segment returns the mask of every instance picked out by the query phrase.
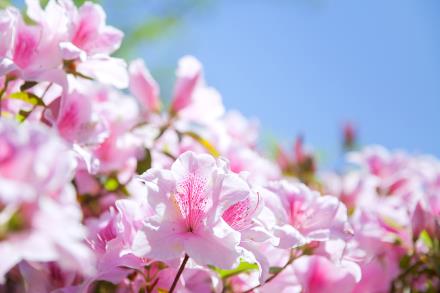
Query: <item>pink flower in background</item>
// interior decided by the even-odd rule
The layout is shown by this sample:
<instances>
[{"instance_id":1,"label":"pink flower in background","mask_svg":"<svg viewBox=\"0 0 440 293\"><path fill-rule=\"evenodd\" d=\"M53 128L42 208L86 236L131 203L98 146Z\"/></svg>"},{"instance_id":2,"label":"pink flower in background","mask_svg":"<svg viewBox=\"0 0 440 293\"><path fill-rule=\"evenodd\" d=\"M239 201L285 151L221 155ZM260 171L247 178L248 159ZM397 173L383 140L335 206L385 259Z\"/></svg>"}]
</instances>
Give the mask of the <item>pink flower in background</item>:
<instances>
[{"instance_id":1,"label":"pink flower in background","mask_svg":"<svg viewBox=\"0 0 440 293\"><path fill-rule=\"evenodd\" d=\"M84 290L94 281L99 280L103 280L118 284L131 273L153 262L145 258L135 256L132 249L133 243L142 226L142 220L152 215L152 211L146 202L140 202L124 199L115 202L116 209L111 208L106 212L103 213L99 219L89 219L86 223L89 230L89 234L88 241L96 256L97 256L96 273L91 277L81 286Z\"/></svg>"},{"instance_id":2,"label":"pink flower in background","mask_svg":"<svg viewBox=\"0 0 440 293\"><path fill-rule=\"evenodd\" d=\"M136 97L141 105L146 111L157 112L160 110L161 105L160 101L159 94L160 89L157 83L151 75L144 63L142 59L138 59L131 62L129 67L130 79L130 90L132 94Z\"/></svg>"},{"instance_id":3,"label":"pink flower in background","mask_svg":"<svg viewBox=\"0 0 440 293\"><path fill-rule=\"evenodd\" d=\"M348 238L352 233L348 220L345 206L336 198L332 196L322 196L317 192L311 190L303 184L284 181L270 183L268 187L269 192L264 192L263 197L266 204L272 211L276 220L276 223L273 228L275 236L279 237L279 247L286 248L300 246L313 241L325 241L334 238Z\"/></svg>"},{"instance_id":4,"label":"pink flower in background","mask_svg":"<svg viewBox=\"0 0 440 293\"><path fill-rule=\"evenodd\" d=\"M149 188L148 201L157 214L147 220L144 228L146 244L140 245L139 254L160 260L168 261L180 258L185 253L198 264L203 265L209 264L224 268L230 268L237 263L240 253L238 246L240 242L240 233L228 225L222 217L223 213L234 204L246 199L250 193L248 184L238 176L228 171L225 165L221 160L217 161L209 155L188 152L181 155L172 166L170 170L150 170L142 177ZM150 247L145 247L147 242Z\"/></svg>"},{"instance_id":5,"label":"pink flower in background","mask_svg":"<svg viewBox=\"0 0 440 293\"><path fill-rule=\"evenodd\" d=\"M0 235L0 253L2 260L0 267L0 277L3 281L5 273L22 260L33 261L57 261L61 267L86 273L91 273L93 256L83 240L86 231L81 222L81 211L76 201L73 187L69 182L72 178L75 165L75 161L65 145L55 134L45 127L40 125L25 125L19 126L11 121L0 120Z\"/></svg>"},{"instance_id":6,"label":"pink flower in background","mask_svg":"<svg viewBox=\"0 0 440 293\"><path fill-rule=\"evenodd\" d=\"M356 171L350 171L342 175L329 172L321 175L326 193L337 196L349 209L354 209L357 207L370 208L375 208L378 182L376 177Z\"/></svg>"},{"instance_id":7,"label":"pink flower in background","mask_svg":"<svg viewBox=\"0 0 440 293\"><path fill-rule=\"evenodd\" d=\"M213 88L206 86L202 77L202 66L198 60L191 56L185 56L180 59L176 73L177 77L176 81L170 110L173 115L177 114L185 121L207 124L211 123L222 116L224 113L224 108L220 94Z\"/></svg>"},{"instance_id":8,"label":"pink flower in background","mask_svg":"<svg viewBox=\"0 0 440 293\"><path fill-rule=\"evenodd\" d=\"M69 12L73 12L72 21L73 24L70 32L71 34L71 43L89 54L95 54L99 53L110 54L119 48L124 34L119 30L111 26L106 25L106 16L104 11L101 6L90 2L87 2L79 8L77 12L73 9Z\"/></svg>"},{"instance_id":9,"label":"pink flower in background","mask_svg":"<svg viewBox=\"0 0 440 293\"><path fill-rule=\"evenodd\" d=\"M361 273L359 268L354 262L344 262L339 265L334 264L325 257L317 256L304 256L295 261L293 268L295 275L303 291L312 293L327 292L352 292L354 287L361 277Z\"/></svg>"},{"instance_id":10,"label":"pink flower in background","mask_svg":"<svg viewBox=\"0 0 440 293\"><path fill-rule=\"evenodd\" d=\"M121 59L108 56L119 48L122 40L123 34L121 31L111 26L106 25L106 16L101 6L90 2L87 2L78 9L74 8L68 10L69 16L71 22L69 36L66 42L60 43L60 47L63 54L63 59L69 61L73 69L85 75L96 79L105 84L109 84L119 88L124 88L128 86L128 76L126 70L126 63Z\"/></svg>"},{"instance_id":11,"label":"pink flower in background","mask_svg":"<svg viewBox=\"0 0 440 293\"><path fill-rule=\"evenodd\" d=\"M191 99L193 95L195 90L202 78L202 66L199 61L195 58L191 56L185 56L179 60L178 67L176 73L177 78L174 90L173 101L172 99L171 110L176 113L183 109L191 104Z\"/></svg>"},{"instance_id":12,"label":"pink flower in background","mask_svg":"<svg viewBox=\"0 0 440 293\"><path fill-rule=\"evenodd\" d=\"M58 41L63 37L63 32L66 28L65 23L58 23L54 26L50 27L50 23L46 26L40 25L34 26L26 25L19 11L14 8L8 8L0 12L0 25L6 29L1 34L2 43L0 46L0 75L7 75L11 79L19 77L25 80L42 81L49 81L58 84L62 87L66 87L67 83L64 72L60 69L61 63L61 55L58 48Z\"/></svg>"}]
</instances>

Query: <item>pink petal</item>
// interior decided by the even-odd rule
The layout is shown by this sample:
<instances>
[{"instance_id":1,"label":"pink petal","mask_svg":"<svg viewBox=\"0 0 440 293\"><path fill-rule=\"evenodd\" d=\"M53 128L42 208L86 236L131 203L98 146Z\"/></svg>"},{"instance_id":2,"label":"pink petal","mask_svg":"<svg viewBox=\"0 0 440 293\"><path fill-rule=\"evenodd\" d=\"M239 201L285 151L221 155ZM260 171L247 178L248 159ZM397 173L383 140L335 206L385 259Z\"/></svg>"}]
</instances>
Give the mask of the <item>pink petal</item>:
<instances>
[{"instance_id":1,"label":"pink petal","mask_svg":"<svg viewBox=\"0 0 440 293\"><path fill-rule=\"evenodd\" d=\"M199 61L195 58L191 56L185 56L179 60L179 63L177 71L177 80L175 85L174 94L171 105L171 110L176 113L186 107L191 103L191 99L194 91L201 78L202 67Z\"/></svg>"},{"instance_id":2,"label":"pink petal","mask_svg":"<svg viewBox=\"0 0 440 293\"><path fill-rule=\"evenodd\" d=\"M190 257L200 265L213 265L220 268L229 269L238 264L240 253L238 249L238 245L240 242L240 234L232 229L224 222L214 227L212 231L204 230L205 231L200 231L196 234L190 234L188 238L184 243L185 250Z\"/></svg>"},{"instance_id":3,"label":"pink petal","mask_svg":"<svg viewBox=\"0 0 440 293\"><path fill-rule=\"evenodd\" d=\"M151 75L144 63L140 58L136 60L132 61L129 67L130 81L130 89L131 93L135 96L143 107L148 111L159 111L160 107L159 92L159 87L157 83Z\"/></svg>"}]
</instances>

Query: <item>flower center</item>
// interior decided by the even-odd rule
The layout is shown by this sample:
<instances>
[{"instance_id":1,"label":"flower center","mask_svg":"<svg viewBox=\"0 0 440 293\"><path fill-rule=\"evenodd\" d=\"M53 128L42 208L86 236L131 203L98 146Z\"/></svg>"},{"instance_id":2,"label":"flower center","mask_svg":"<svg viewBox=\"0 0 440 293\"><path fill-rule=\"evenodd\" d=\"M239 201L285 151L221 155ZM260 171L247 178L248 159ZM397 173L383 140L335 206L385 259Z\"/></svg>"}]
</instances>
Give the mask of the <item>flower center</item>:
<instances>
[{"instance_id":1,"label":"flower center","mask_svg":"<svg viewBox=\"0 0 440 293\"><path fill-rule=\"evenodd\" d=\"M205 217L208 204L208 191L206 178L200 176L192 173L189 173L184 180L177 185L175 198L179 211L184 219L189 232L193 232L200 224Z\"/></svg>"}]
</instances>

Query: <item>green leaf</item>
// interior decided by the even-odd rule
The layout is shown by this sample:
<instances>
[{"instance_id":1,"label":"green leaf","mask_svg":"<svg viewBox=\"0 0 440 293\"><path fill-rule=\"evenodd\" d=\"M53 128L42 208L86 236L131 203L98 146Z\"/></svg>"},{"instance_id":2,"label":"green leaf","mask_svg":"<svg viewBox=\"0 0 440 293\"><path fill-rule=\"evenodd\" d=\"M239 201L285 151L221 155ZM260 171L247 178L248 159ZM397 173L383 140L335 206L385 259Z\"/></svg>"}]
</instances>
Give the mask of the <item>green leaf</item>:
<instances>
[{"instance_id":1,"label":"green leaf","mask_svg":"<svg viewBox=\"0 0 440 293\"><path fill-rule=\"evenodd\" d=\"M238 274L245 272L253 271L258 269L258 265L257 264L253 264L246 262L242 261L236 268L229 270L225 270L218 268L214 267L210 267L216 272L217 272L220 278L225 279Z\"/></svg>"},{"instance_id":2,"label":"green leaf","mask_svg":"<svg viewBox=\"0 0 440 293\"><path fill-rule=\"evenodd\" d=\"M75 5L78 7L82 6L85 2L90 2L97 3L101 2L98 0L74 0Z\"/></svg>"},{"instance_id":3,"label":"green leaf","mask_svg":"<svg viewBox=\"0 0 440 293\"><path fill-rule=\"evenodd\" d=\"M433 241L430 236L428 232L425 230L424 230L420 233L419 237L426 246L431 249L433 246Z\"/></svg>"},{"instance_id":4,"label":"green leaf","mask_svg":"<svg viewBox=\"0 0 440 293\"><path fill-rule=\"evenodd\" d=\"M38 84L37 82L33 81L27 81L20 87L20 91L24 92L25 91L33 87L37 84Z\"/></svg>"},{"instance_id":5,"label":"green leaf","mask_svg":"<svg viewBox=\"0 0 440 293\"><path fill-rule=\"evenodd\" d=\"M11 4L10 0L0 0L0 9L3 9L11 5Z\"/></svg>"},{"instance_id":6,"label":"green leaf","mask_svg":"<svg viewBox=\"0 0 440 293\"><path fill-rule=\"evenodd\" d=\"M143 173L147 170L151 168L151 163L152 159L151 156L151 152L148 150L150 149L145 149L144 158L141 160L137 162L137 166L136 171L138 174L142 174Z\"/></svg>"},{"instance_id":7,"label":"green leaf","mask_svg":"<svg viewBox=\"0 0 440 293\"><path fill-rule=\"evenodd\" d=\"M104 183L104 188L109 191L115 191L119 188L120 184L118 180L116 178L112 177L109 177Z\"/></svg>"},{"instance_id":8,"label":"green leaf","mask_svg":"<svg viewBox=\"0 0 440 293\"><path fill-rule=\"evenodd\" d=\"M25 92L15 92L8 96L10 97L8 98L21 100L32 105L45 106L45 105L41 98L31 93Z\"/></svg>"},{"instance_id":9,"label":"green leaf","mask_svg":"<svg viewBox=\"0 0 440 293\"><path fill-rule=\"evenodd\" d=\"M49 1L50 0L40 0L40 4L42 8L45 8L47 5Z\"/></svg>"},{"instance_id":10,"label":"green leaf","mask_svg":"<svg viewBox=\"0 0 440 293\"><path fill-rule=\"evenodd\" d=\"M30 114L33 111L28 111L20 110L18 114L16 114L15 119L19 122L21 123L22 122L27 119L27 118Z\"/></svg>"},{"instance_id":11,"label":"green leaf","mask_svg":"<svg viewBox=\"0 0 440 293\"><path fill-rule=\"evenodd\" d=\"M21 215L19 211L16 211L16 212L12 214L8 220L4 223L0 223L0 240L4 239L7 235L8 233L17 232L21 231L26 228L26 223L25 219L22 214Z\"/></svg>"},{"instance_id":12,"label":"green leaf","mask_svg":"<svg viewBox=\"0 0 440 293\"><path fill-rule=\"evenodd\" d=\"M149 19L144 23L138 26L129 34L125 38L120 49L116 53L117 56L122 56L126 57L130 51L143 42L147 40L150 41L157 39L162 36L171 29L177 26L180 20L174 16L165 16L167 17Z\"/></svg>"},{"instance_id":13,"label":"green leaf","mask_svg":"<svg viewBox=\"0 0 440 293\"><path fill-rule=\"evenodd\" d=\"M125 185L120 183L116 175L114 174L112 174L104 180L102 181L102 185L107 191L114 192L118 192L122 194L127 196L130 194L127 189Z\"/></svg>"},{"instance_id":14,"label":"green leaf","mask_svg":"<svg viewBox=\"0 0 440 293\"><path fill-rule=\"evenodd\" d=\"M401 269L406 269L410 266L411 258L409 255L404 255L400 260L400 261L399 265Z\"/></svg>"},{"instance_id":15,"label":"green leaf","mask_svg":"<svg viewBox=\"0 0 440 293\"><path fill-rule=\"evenodd\" d=\"M212 144L207 140L203 138L199 135L197 133L190 131L186 131L188 132L183 132L182 135L186 135L192 138L202 145L211 155L215 157L219 157L220 155L220 154Z\"/></svg>"},{"instance_id":16,"label":"green leaf","mask_svg":"<svg viewBox=\"0 0 440 293\"><path fill-rule=\"evenodd\" d=\"M100 281L96 281L92 284L95 286L91 287L95 289L91 292L98 293L112 293L116 292L117 286L108 281L98 280Z\"/></svg>"}]
</instances>

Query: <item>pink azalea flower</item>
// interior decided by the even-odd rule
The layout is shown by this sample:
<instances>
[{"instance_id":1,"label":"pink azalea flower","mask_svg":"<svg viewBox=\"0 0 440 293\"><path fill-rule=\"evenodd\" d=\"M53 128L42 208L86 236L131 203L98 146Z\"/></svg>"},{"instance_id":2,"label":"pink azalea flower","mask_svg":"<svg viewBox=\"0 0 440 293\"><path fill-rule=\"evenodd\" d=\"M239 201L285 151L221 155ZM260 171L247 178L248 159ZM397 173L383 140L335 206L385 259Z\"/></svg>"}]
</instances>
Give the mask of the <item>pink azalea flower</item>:
<instances>
[{"instance_id":1,"label":"pink azalea flower","mask_svg":"<svg viewBox=\"0 0 440 293\"><path fill-rule=\"evenodd\" d=\"M56 115L55 125L61 136L68 141L74 143L81 145L87 145L98 144L104 140L107 135L106 128L103 121L98 116L96 112L93 112L93 107L92 100L87 96L77 91L74 91L63 98L63 106Z\"/></svg>"},{"instance_id":2,"label":"pink azalea flower","mask_svg":"<svg viewBox=\"0 0 440 293\"><path fill-rule=\"evenodd\" d=\"M177 80L175 85L174 94L171 106L172 111L176 113L191 104L191 98L199 82L201 82L202 74L202 66L198 60L191 56L185 56L179 60L178 68L176 72Z\"/></svg>"},{"instance_id":3,"label":"pink azalea flower","mask_svg":"<svg viewBox=\"0 0 440 293\"><path fill-rule=\"evenodd\" d=\"M115 202L116 210L112 208L102 214L99 219L88 219L87 224L89 231L88 241L97 258L96 269L96 274L86 280L81 286L84 290L96 280L104 280L117 284L123 280L128 275L138 269L142 269L146 265L152 262L150 260L135 256L132 250L133 242L138 232L142 226L142 222L144 218L151 216L152 212L146 202L138 202L131 200L119 200Z\"/></svg>"},{"instance_id":4,"label":"pink azalea flower","mask_svg":"<svg viewBox=\"0 0 440 293\"><path fill-rule=\"evenodd\" d=\"M238 262L240 255L239 245L240 241L240 233L228 225L222 217L223 213L230 207L248 197L250 192L249 187L239 176L228 171L224 161L215 159L209 155L186 152L179 157L169 170L150 169L142 176L149 189L148 196L148 201L157 214L146 220L144 230L145 236L137 245L139 254L156 259L166 261L177 259L181 257L186 253L192 260L201 265L209 264L223 268L231 268Z\"/></svg>"},{"instance_id":5,"label":"pink azalea flower","mask_svg":"<svg viewBox=\"0 0 440 293\"><path fill-rule=\"evenodd\" d=\"M119 48L123 35L121 31L105 24L105 14L101 6L88 2L77 9L71 0L58 1L50 0L43 10L38 0L27 0L29 17L37 23L41 29L41 35L39 39L45 41L43 48L38 51L39 60L52 60L55 67L63 67L69 73L77 73L94 78L106 84L110 84L120 88L125 88L128 84L128 76L126 70L126 63L121 59L108 56Z\"/></svg>"},{"instance_id":6,"label":"pink azalea flower","mask_svg":"<svg viewBox=\"0 0 440 293\"><path fill-rule=\"evenodd\" d=\"M128 76L126 70L126 63L121 59L108 56L119 48L122 40L123 34L121 31L113 27L106 25L106 16L101 6L90 2L86 2L77 10L75 7L67 11L71 22L71 27L68 39L59 45L64 59L73 62L75 69L79 72L85 75L96 79L105 84L109 84L119 88L124 88L128 86Z\"/></svg>"},{"instance_id":7,"label":"pink azalea flower","mask_svg":"<svg viewBox=\"0 0 440 293\"><path fill-rule=\"evenodd\" d=\"M101 53L110 54L119 48L124 34L119 30L111 26L106 25L106 16L104 11L101 6L90 2L86 2L79 8L77 13L74 11L71 41L74 45L90 54Z\"/></svg>"},{"instance_id":8,"label":"pink azalea flower","mask_svg":"<svg viewBox=\"0 0 440 293\"><path fill-rule=\"evenodd\" d=\"M159 87L157 83L153 78L150 73L141 59L136 60L132 61L129 67L130 79L130 90L132 94L136 97L143 108L148 111L156 112L160 110Z\"/></svg>"},{"instance_id":9,"label":"pink azalea flower","mask_svg":"<svg viewBox=\"0 0 440 293\"><path fill-rule=\"evenodd\" d=\"M45 292L58 292L68 287L76 286L83 281L82 275L76 272L63 270L56 262L41 263L31 262L33 263L24 262L19 263L19 270L23 279L23 285L22 292L36 293Z\"/></svg>"},{"instance_id":10,"label":"pink azalea flower","mask_svg":"<svg viewBox=\"0 0 440 293\"><path fill-rule=\"evenodd\" d=\"M0 27L6 29L1 33L2 45L0 45L0 75L7 75L15 78L19 77L25 80L40 81L49 81L58 84L62 87L67 87L67 83L64 72L59 68L61 64L61 57L58 47L58 41L63 37L63 28L66 29L65 23L57 23L57 26L49 26L52 24L32 26L25 24L19 11L14 8L8 8L0 12ZM51 11L51 15L56 15L55 11Z\"/></svg>"},{"instance_id":11,"label":"pink azalea flower","mask_svg":"<svg viewBox=\"0 0 440 293\"><path fill-rule=\"evenodd\" d=\"M337 197L350 209L354 210L356 208L375 208L377 195L378 181L374 176L357 171L351 171L342 175L331 173L322 174L322 181L324 185L325 191L329 194L335 195Z\"/></svg>"},{"instance_id":12,"label":"pink azalea flower","mask_svg":"<svg viewBox=\"0 0 440 293\"><path fill-rule=\"evenodd\" d=\"M258 216L263 209L263 200L257 192L251 192L249 197L232 205L224 212L222 217L233 229L241 233L241 240L240 247L245 250L243 258L250 263L257 263L259 267L259 271L260 281L264 281L267 277L269 273L269 262L266 256L261 251L261 245L267 244L273 242L273 237L266 228L264 224Z\"/></svg>"},{"instance_id":13,"label":"pink azalea flower","mask_svg":"<svg viewBox=\"0 0 440 293\"><path fill-rule=\"evenodd\" d=\"M85 273L90 273L92 256L84 242L85 230L81 223L82 213L76 201L74 190L70 182L72 178L75 165L75 161L65 145L55 134L45 127L37 124L27 124L19 126L14 122L6 120L0 120L0 187L0 255L4 256L0 265L0 280L7 271L22 260L47 262L56 260L61 267L71 270L80 270Z\"/></svg>"},{"instance_id":14,"label":"pink azalea flower","mask_svg":"<svg viewBox=\"0 0 440 293\"><path fill-rule=\"evenodd\" d=\"M360 281L361 275L360 270L358 265L352 262L345 261L338 265L324 257L318 256L302 256L293 263L293 270L298 281L302 288L303 292L317 293L322 292L344 292L351 293L356 283Z\"/></svg>"},{"instance_id":15,"label":"pink azalea flower","mask_svg":"<svg viewBox=\"0 0 440 293\"><path fill-rule=\"evenodd\" d=\"M184 120L205 124L209 124L222 116L224 112L224 108L220 94L215 89L205 86L202 77L202 66L198 60L191 56L185 56L180 59L176 74L177 76L177 80L175 85L173 98L171 104L171 113L177 114Z\"/></svg>"},{"instance_id":16,"label":"pink azalea flower","mask_svg":"<svg viewBox=\"0 0 440 293\"><path fill-rule=\"evenodd\" d=\"M276 223L273 227L274 235L279 238L279 247L286 248L300 246L313 241L325 241L334 238L346 238L352 234L351 229L348 223L346 208L338 199L332 196L322 196L317 192L311 190L303 184L284 181L270 183L267 189L271 192L264 192L263 197L266 204L272 211L276 219Z\"/></svg>"}]
</instances>

